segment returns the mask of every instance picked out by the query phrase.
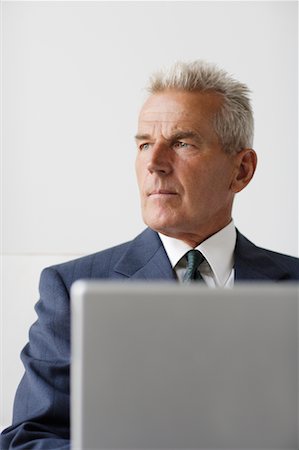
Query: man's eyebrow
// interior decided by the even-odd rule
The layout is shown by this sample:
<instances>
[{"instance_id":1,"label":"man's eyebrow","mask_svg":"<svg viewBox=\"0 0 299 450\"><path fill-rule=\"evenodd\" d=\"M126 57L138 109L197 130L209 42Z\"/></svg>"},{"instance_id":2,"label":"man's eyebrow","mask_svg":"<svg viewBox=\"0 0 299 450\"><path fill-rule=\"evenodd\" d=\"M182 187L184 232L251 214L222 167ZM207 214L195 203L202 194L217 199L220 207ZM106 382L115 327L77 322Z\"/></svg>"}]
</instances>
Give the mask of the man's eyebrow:
<instances>
[{"instance_id":1,"label":"man's eyebrow","mask_svg":"<svg viewBox=\"0 0 299 450\"><path fill-rule=\"evenodd\" d=\"M151 136L148 134L137 134L136 133L135 138L136 141L147 140L151 139Z\"/></svg>"},{"instance_id":2,"label":"man's eyebrow","mask_svg":"<svg viewBox=\"0 0 299 450\"><path fill-rule=\"evenodd\" d=\"M184 131L179 131L171 135L169 139L173 141L188 138L193 138L197 140L202 140L202 138L199 133L194 131L188 130Z\"/></svg>"}]
</instances>

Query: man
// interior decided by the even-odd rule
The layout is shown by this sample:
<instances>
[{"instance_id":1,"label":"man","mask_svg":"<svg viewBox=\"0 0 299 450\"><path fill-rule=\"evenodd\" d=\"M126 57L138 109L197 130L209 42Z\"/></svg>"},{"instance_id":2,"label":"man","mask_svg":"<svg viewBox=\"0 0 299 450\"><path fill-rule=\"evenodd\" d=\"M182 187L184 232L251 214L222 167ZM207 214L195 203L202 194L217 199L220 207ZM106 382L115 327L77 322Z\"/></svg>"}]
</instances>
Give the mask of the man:
<instances>
[{"instance_id":1,"label":"man","mask_svg":"<svg viewBox=\"0 0 299 450\"><path fill-rule=\"evenodd\" d=\"M74 281L81 278L132 280L153 280L162 279L183 282L186 278L197 279L211 287L232 286L240 280L283 281L299 279L299 259L257 248L235 229L231 216L234 195L247 186L254 174L257 161L256 152L252 149L253 133L253 121L247 87L214 66L198 61L190 64L178 63L167 72L155 75L151 80L149 96L141 110L136 138L137 148L136 168L144 221L150 227L132 241L87 257L49 268L43 271L40 284L40 300L36 307L38 320L30 329L30 343L23 349L22 358L26 371L17 392L14 408L13 425L4 431L2 437L2 449L69 449L69 359L70 355L69 290ZM190 266L191 254L198 260L198 266ZM198 253L188 253L196 248Z\"/></svg>"}]
</instances>

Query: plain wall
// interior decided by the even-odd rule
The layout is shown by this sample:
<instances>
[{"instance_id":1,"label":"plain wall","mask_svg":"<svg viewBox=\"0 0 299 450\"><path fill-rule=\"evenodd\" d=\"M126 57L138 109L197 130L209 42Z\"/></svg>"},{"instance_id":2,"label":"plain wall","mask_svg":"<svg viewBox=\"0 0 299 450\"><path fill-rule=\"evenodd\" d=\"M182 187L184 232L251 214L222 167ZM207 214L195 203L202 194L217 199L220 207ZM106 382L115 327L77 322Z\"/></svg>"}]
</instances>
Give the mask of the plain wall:
<instances>
[{"instance_id":1,"label":"plain wall","mask_svg":"<svg viewBox=\"0 0 299 450\"><path fill-rule=\"evenodd\" d=\"M29 326L35 319L33 307L38 298L38 278L42 267L103 249L132 238L144 228L140 215L138 194L134 171L136 122L138 110L145 95L143 90L150 72L179 60L205 59L218 64L250 87L255 115L255 148L260 159L254 181L237 197L233 215L238 228L259 246L298 256L298 159L297 124L298 83L297 2L203 2L2 2L2 74L3 114L2 123L3 203L2 376L1 425L10 424L13 396L23 370L18 356L27 339Z\"/></svg>"}]
</instances>

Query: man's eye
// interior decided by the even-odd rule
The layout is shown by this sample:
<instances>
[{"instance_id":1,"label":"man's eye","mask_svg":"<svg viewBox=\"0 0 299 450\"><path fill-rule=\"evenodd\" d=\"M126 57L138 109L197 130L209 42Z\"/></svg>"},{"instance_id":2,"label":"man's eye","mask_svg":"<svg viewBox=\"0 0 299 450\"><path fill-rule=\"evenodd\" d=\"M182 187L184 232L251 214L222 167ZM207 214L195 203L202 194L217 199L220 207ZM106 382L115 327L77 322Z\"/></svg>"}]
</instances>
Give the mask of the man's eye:
<instances>
[{"instance_id":1,"label":"man's eye","mask_svg":"<svg viewBox=\"0 0 299 450\"><path fill-rule=\"evenodd\" d=\"M183 148L187 148L191 145L185 142L179 141L175 143L174 144L174 148L178 148L176 149Z\"/></svg>"},{"instance_id":2,"label":"man's eye","mask_svg":"<svg viewBox=\"0 0 299 450\"><path fill-rule=\"evenodd\" d=\"M150 145L149 143L142 143L144 144L140 144L139 147L140 150L148 150Z\"/></svg>"}]
</instances>

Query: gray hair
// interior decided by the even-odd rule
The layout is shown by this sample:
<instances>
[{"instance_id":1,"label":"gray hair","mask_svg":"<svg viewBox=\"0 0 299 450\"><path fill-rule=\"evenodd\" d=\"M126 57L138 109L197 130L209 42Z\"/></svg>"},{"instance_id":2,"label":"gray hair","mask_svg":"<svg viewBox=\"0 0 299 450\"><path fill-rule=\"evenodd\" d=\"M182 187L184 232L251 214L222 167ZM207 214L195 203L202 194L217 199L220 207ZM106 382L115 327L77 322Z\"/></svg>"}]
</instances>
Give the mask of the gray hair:
<instances>
[{"instance_id":1,"label":"gray hair","mask_svg":"<svg viewBox=\"0 0 299 450\"><path fill-rule=\"evenodd\" d=\"M214 129L220 140L221 145L226 152L231 153L239 151L245 148L252 148L254 127L253 114L249 97L250 91L246 85L236 80L226 72L215 65L201 60L198 60L190 63L178 62L164 71L156 72L151 76L147 90L149 93L154 94L170 89L175 89L189 91L206 91L219 93L223 98L223 103L219 110L215 115L213 121Z\"/></svg>"}]
</instances>

